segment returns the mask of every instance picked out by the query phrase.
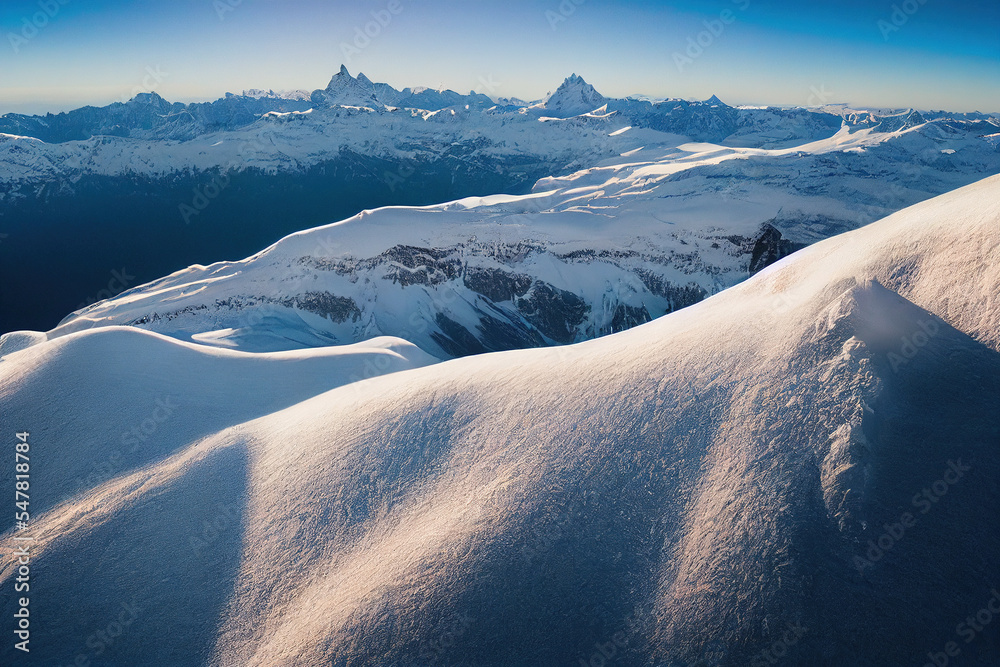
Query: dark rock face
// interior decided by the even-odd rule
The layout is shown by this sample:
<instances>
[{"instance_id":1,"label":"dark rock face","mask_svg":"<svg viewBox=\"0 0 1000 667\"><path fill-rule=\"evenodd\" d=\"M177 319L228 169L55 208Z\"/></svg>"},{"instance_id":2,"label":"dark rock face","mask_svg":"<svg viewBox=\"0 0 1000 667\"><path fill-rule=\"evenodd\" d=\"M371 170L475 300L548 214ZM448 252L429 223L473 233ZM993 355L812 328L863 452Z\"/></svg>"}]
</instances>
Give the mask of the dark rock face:
<instances>
[{"instance_id":1,"label":"dark rock face","mask_svg":"<svg viewBox=\"0 0 1000 667\"><path fill-rule=\"evenodd\" d=\"M754 241L751 249L750 274L753 275L782 258L806 246L783 238L780 231L770 224L765 224L760 234Z\"/></svg>"},{"instance_id":2,"label":"dark rock face","mask_svg":"<svg viewBox=\"0 0 1000 667\"><path fill-rule=\"evenodd\" d=\"M634 272L640 278L647 289L653 294L668 299L670 303L670 312L692 305L704 299L708 294L704 288L694 283L687 285L675 285L665 280L660 276L646 269L638 269Z\"/></svg>"},{"instance_id":3,"label":"dark rock face","mask_svg":"<svg viewBox=\"0 0 1000 667\"><path fill-rule=\"evenodd\" d=\"M466 271L464 277L464 283L466 287L484 296L494 302L514 301L516 297L520 297L527 293L534 280L528 275L511 273L496 269L478 268L469 267Z\"/></svg>"},{"instance_id":4,"label":"dark rock face","mask_svg":"<svg viewBox=\"0 0 1000 667\"><path fill-rule=\"evenodd\" d=\"M384 278L405 286L417 284L430 286L442 283L457 277L461 269L461 263L457 257L452 256L452 249L436 249L399 245L391 248L377 257L391 266Z\"/></svg>"},{"instance_id":5,"label":"dark rock face","mask_svg":"<svg viewBox=\"0 0 1000 667\"><path fill-rule=\"evenodd\" d=\"M499 350L522 349L532 347L542 347L547 344L543 336L522 317L517 314L503 310L490 302L485 306L495 314L491 314L479 309L480 318L477 327L479 339L485 347L491 350Z\"/></svg>"},{"instance_id":6,"label":"dark rock face","mask_svg":"<svg viewBox=\"0 0 1000 667\"><path fill-rule=\"evenodd\" d=\"M281 308L298 309L319 315L334 324L349 326L331 330L329 340L344 343L356 342L356 337L373 335L369 327L349 327L378 314L388 301L380 301L379 293L400 292L426 306L411 314L408 325L393 317L385 318L378 331L382 335L423 338L415 342L444 359L488 352L569 344L619 332L701 301L715 288L704 285L705 276L719 276L718 284L724 284L723 269L702 259L697 251L683 252L652 247L644 249L580 249L562 254L544 242L528 238L508 242L482 241L474 237L438 246L396 245L366 258L341 253L336 246L294 259L298 271L317 280L311 291L282 292L280 283L271 294L245 294L228 297L197 308L215 308L224 321L235 317L239 328L253 327L270 317L282 317ZM757 267L795 249L772 226L756 240L742 236L718 237L718 246L726 245L734 270L753 262ZM595 271L608 272L607 289L598 296L569 278L592 264ZM156 322L171 320L189 313L190 308L150 314L130 324L156 329ZM568 269L543 280L533 268L541 257ZM349 283L343 287L334 287L322 273L335 274ZM366 284L361 297L350 285ZM686 283L677 276L691 276Z\"/></svg>"},{"instance_id":7,"label":"dark rock face","mask_svg":"<svg viewBox=\"0 0 1000 667\"><path fill-rule=\"evenodd\" d=\"M290 307L296 307L319 315L328 318L336 323L342 323L348 320L357 321L361 316L361 312L356 303L352 298L333 295L328 292L307 292L296 296L283 299L278 303Z\"/></svg>"},{"instance_id":8,"label":"dark rock face","mask_svg":"<svg viewBox=\"0 0 1000 667\"><path fill-rule=\"evenodd\" d=\"M611 323L611 331L608 333L616 333L650 321L652 318L647 310L644 306L636 307L625 304L619 304L614 312Z\"/></svg>"},{"instance_id":9,"label":"dark rock face","mask_svg":"<svg viewBox=\"0 0 1000 667\"><path fill-rule=\"evenodd\" d=\"M573 342L575 338L575 327L582 323L591 306L576 294L539 281L535 282L527 296L516 300L516 306L528 321L536 327L546 336L556 342L565 344Z\"/></svg>"},{"instance_id":10,"label":"dark rock face","mask_svg":"<svg viewBox=\"0 0 1000 667\"><path fill-rule=\"evenodd\" d=\"M435 321L441 332L432 332L431 336L437 344L449 354L456 357L478 354L489 351L467 328L442 313L437 313Z\"/></svg>"}]
</instances>

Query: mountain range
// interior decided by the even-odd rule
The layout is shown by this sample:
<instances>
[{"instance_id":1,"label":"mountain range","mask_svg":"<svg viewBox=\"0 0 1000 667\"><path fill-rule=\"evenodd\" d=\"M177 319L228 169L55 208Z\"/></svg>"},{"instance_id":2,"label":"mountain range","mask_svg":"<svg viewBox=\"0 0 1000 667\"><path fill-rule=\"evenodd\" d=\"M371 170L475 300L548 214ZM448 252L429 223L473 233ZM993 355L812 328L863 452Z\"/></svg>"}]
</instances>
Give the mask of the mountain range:
<instances>
[{"instance_id":1,"label":"mountain range","mask_svg":"<svg viewBox=\"0 0 1000 667\"><path fill-rule=\"evenodd\" d=\"M353 76L343 66L324 89L283 93L248 91L205 104L170 104L151 91L126 102L46 116L0 116L0 179L0 251L20 261L0 263L0 331L53 328L66 313L178 270L245 257L291 233L387 206L431 206L472 196L513 195L487 214L493 222L527 212L542 221L574 215L572 184L587 184L586 200L645 221L590 249L621 274L608 289L577 290L565 314L543 314L533 298L509 311L448 317L473 334L462 343L445 343L451 354L588 338L652 318L731 285L793 249L870 222L909 205L1000 171L1000 121L995 114L860 110L837 104L814 108L730 107L714 96L705 102L606 98L575 74L540 102L494 101L481 93L394 87ZM671 238L667 254L645 251L637 235L671 236L668 226L696 220L705 248L684 248L686 238ZM465 235L428 232L410 246L446 258L468 247L473 254L485 252ZM343 293L357 305L348 328L333 337L342 342L395 326L370 323L380 315L356 295ZM378 286L395 268L375 256L392 249L387 245L371 256L352 256L344 261L390 268L349 270L357 279L371 269ZM568 281L529 273L517 280L544 283L542 301L561 301ZM542 228L543 246L573 240ZM494 333L478 335L476 322L485 322ZM641 211L652 206L666 227ZM300 295L275 293L273 298L294 300ZM133 318L165 314L154 308ZM586 255L552 261L579 263ZM330 341L330 325L316 329ZM465 268L448 280L466 280Z\"/></svg>"}]
</instances>

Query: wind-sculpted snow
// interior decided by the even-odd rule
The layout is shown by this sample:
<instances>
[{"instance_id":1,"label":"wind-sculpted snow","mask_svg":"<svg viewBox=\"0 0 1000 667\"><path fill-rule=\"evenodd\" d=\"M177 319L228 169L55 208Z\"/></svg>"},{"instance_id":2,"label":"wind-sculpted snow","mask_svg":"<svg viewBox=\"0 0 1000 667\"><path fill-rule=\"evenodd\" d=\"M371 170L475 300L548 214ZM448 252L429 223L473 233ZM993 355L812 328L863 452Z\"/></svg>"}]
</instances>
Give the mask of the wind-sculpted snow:
<instances>
[{"instance_id":1,"label":"wind-sculpted snow","mask_svg":"<svg viewBox=\"0 0 1000 667\"><path fill-rule=\"evenodd\" d=\"M759 665L869 666L922 664L954 642L965 664L991 665L1000 648L996 627L962 621L994 601L1000 573L1000 534L997 530L1000 423L1000 177L993 177L806 248L698 304L624 332L570 346L484 354L344 384L344 371L323 349L295 352L295 361L272 355L223 352L122 328L101 328L41 341L24 333L2 339L2 428L30 430L41 512L33 517L32 658L51 664L91 659L92 664L347 665ZM120 447L118 438L166 393L178 402L120 469L85 484L57 506L66 484ZM256 257L300 257L314 239L302 233ZM0 585L12 586L16 571L12 532L4 533ZM127 616L126 628L98 654L88 637ZM193 291L225 279L219 266L185 289ZM514 278L490 286L514 295L525 286ZM158 285L164 302L181 296L167 279ZM15 601L5 596L0 613L10 618ZM372 257L379 233L358 251ZM3 459L0 472L11 479L13 459ZM133 363L138 348L152 366ZM290 382L309 370L307 383Z\"/></svg>"}]
</instances>

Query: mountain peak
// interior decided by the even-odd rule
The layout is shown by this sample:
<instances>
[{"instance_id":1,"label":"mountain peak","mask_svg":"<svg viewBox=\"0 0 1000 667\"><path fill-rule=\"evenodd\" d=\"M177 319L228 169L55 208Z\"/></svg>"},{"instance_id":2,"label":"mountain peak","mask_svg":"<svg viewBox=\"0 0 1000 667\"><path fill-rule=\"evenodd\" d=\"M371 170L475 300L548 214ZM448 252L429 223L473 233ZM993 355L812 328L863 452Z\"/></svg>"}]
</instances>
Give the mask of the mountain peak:
<instances>
[{"instance_id":1,"label":"mountain peak","mask_svg":"<svg viewBox=\"0 0 1000 667\"><path fill-rule=\"evenodd\" d=\"M338 73L333 76L325 89L316 91L312 95L313 102L318 104L325 103L330 105L361 106L377 108L380 104L375 95L372 82L362 75L357 78L352 77L343 63Z\"/></svg>"},{"instance_id":2,"label":"mountain peak","mask_svg":"<svg viewBox=\"0 0 1000 667\"><path fill-rule=\"evenodd\" d=\"M586 113L602 106L607 102L606 98L597 91L581 77L574 73L568 76L554 93L548 97L544 104L545 109L566 117Z\"/></svg>"},{"instance_id":3,"label":"mountain peak","mask_svg":"<svg viewBox=\"0 0 1000 667\"><path fill-rule=\"evenodd\" d=\"M129 102L138 105L158 105L166 102L164 99L154 91L142 92L135 95Z\"/></svg>"},{"instance_id":4,"label":"mountain peak","mask_svg":"<svg viewBox=\"0 0 1000 667\"><path fill-rule=\"evenodd\" d=\"M342 89L346 85L356 80L350 75L345 65L341 64L339 71L331 78L326 90Z\"/></svg>"},{"instance_id":5,"label":"mountain peak","mask_svg":"<svg viewBox=\"0 0 1000 667\"><path fill-rule=\"evenodd\" d=\"M717 105L724 106L724 104L717 96L713 94L709 99L705 101L705 104L712 105Z\"/></svg>"}]
</instances>

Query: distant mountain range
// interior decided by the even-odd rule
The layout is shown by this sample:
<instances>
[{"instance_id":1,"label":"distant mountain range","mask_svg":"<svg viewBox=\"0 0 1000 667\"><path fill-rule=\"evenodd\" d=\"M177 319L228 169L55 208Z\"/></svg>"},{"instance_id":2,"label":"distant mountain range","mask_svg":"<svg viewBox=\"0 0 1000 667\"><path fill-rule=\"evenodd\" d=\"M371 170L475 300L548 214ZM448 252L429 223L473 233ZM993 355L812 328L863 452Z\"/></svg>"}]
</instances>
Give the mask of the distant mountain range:
<instances>
[{"instance_id":1,"label":"distant mountain range","mask_svg":"<svg viewBox=\"0 0 1000 667\"><path fill-rule=\"evenodd\" d=\"M431 205L473 195L542 193L549 187L540 180L598 170L585 178L614 187L620 169L641 197L656 197L656 214L669 219L703 206L701 220L720 235L739 227L733 261L718 279L705 274L670 284L698 296L715 292L781 255L782 251L867 223L910 204L1000 172L1000 119L991 114L856 110L839 104L820 108L733 108L714 97L702 102L607 98L575 74L543 100L531 103L424 88L395 89L341 69L325 88L310 93L249 91L204 104L171 104L154 93L143 93L128 102L46 116L4 115L0 121L0 178L0 251L21 259L0 264L0 331L22 328L49 329L71 310L188 266L242 258L292 232L346 218L363 210L392 205ZM675 306L627 300L610 304L640 308L620 321L640 321ZM718 196L741 201L739 221L712 207ZM778 230L783 240L754 260L753 245L772 236ZM591 336L619 326L580 322ZM443 254L469 239L441 239ZM128 285L112 284L114 272L135 277ZM661 184L657 196L643 190L645 182ZM569 189L561 208L572 208ZM587 301L594 314L604 305Z\"/></svg>"}]
</instances>

